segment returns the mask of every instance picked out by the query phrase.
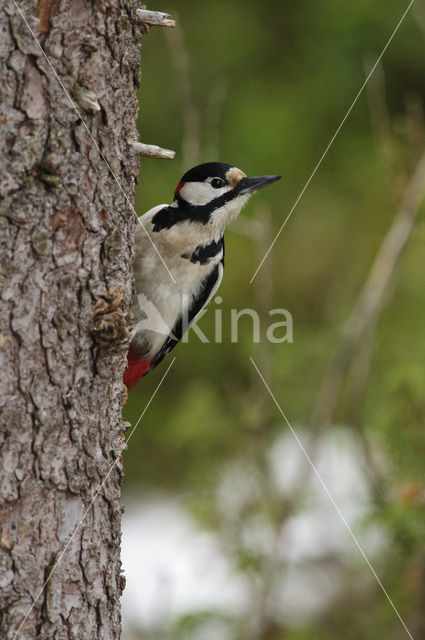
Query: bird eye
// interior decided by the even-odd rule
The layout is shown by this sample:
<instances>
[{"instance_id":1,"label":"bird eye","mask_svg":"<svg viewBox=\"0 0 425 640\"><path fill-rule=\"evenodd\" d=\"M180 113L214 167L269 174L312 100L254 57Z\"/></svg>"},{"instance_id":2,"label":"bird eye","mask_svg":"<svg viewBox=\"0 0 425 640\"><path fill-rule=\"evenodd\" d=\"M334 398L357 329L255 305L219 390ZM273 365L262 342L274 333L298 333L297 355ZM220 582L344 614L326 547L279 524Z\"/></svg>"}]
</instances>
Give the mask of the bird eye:
<instances>
[{"instance_id":1,"label":"bird eye","mask_svg":"<svg viewBox=\"0 0 425 640\"><path fill-rule=\"evenodd\" d=\"M211 186L216 189L219 188L223 187L225 185L225 181L223 179L219 178L213 178L211 181Z\"/></svg>"}]
</instances>

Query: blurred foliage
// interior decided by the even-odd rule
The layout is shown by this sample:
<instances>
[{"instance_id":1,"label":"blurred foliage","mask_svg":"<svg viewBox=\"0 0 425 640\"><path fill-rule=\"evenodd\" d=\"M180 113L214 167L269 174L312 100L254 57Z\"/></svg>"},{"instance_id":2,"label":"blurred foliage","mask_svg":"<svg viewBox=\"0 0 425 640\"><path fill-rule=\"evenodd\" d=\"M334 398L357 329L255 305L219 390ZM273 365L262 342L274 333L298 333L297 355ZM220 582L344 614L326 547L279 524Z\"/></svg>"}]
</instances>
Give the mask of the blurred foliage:
<instances>
[{"instance_id":1,"label":"blurred foliage","mask_svg":"<svg viewBox=\"0 0 425 640\"><path fill-rule=\"evenodd\" d=\"M243 522L254 514L265 518L277 530L303 502L275 494L264 462L271 444L287 429L248 359L252 354L292 423L308 426L320 384L344 321L362 285L424 147L425 49L424 10L420 3L409 12L369 84L363 92L253 283L248 283L275 234L281 226L408 4L395 0L383 3L300 0L283 2L278 0L199 3L182 0L174 4L152 2L148 8L171 12L183 30L177 36L154 27L143 39L139 126L142 141L178 150L175 162L143 159L135 208L141 213L160 202L168 202L182 173L197 162L218 160L237 165L250 175L280 173L284 179L254 197L226 238L226 271L220 291L222 303L213 303L199 325L211 341L205 345L191 332L189 342L175 348L176 362L133 436L125 458L125 490L144 494L153 488L182 495L205 526L234 537L229 551L240 571L252 573L265 590L267 553L253 553L241 545ZM371 350L374 357L356 422L342 409L337 419L350 427L372 451L379 473L380 497L371 508L370 517L382 526L390 542L376 561L377 571L415 637L424 637L425 441L425 366L424 225L422 211L382 310ZM339 595L318 618L295 626L262 612L261 626L204 611L183 618L166 638L254 638L295 640L405 638L401 625L375 581L364 582L368 570L359 557L347 570ZM221 512L216 489L226 470L236 464L256 470L258 490L231 523ZM131 392L123 415L134 425L171 360L170 356ZM269 308L288 308L294 319L294 344L268 345L264 332L270 323ZM261 316L262 340L253 345L249 318L242 319L239 343L230 342L230 309L256 308ZM214 309L222 310L223 342L214 345ZM224 625L229 633L203 634L202 625ZM270 225L268 233L250 232L249 220L261 230Z\"/></svg>"}]
</instances>

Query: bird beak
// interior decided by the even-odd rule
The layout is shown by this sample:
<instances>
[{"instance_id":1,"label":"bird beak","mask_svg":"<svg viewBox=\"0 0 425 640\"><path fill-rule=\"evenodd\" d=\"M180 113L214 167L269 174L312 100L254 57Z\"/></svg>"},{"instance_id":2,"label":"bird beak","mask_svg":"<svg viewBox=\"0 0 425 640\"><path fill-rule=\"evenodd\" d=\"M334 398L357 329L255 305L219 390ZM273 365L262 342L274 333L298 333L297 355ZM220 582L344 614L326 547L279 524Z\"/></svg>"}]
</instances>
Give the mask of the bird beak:
<instances>
[{"instance_id":1,"label":"bird beak","mask_svg":"<svg viewBox=\"0 0 425 640\"><path fill-rule=\"evenodd\" d=\"M274 175L267 175L265 176L249 177L245 177L240 180L238 184L239 195L253 192L270 184L280 179L282 176Z\"/></svg>"}]
</instances>

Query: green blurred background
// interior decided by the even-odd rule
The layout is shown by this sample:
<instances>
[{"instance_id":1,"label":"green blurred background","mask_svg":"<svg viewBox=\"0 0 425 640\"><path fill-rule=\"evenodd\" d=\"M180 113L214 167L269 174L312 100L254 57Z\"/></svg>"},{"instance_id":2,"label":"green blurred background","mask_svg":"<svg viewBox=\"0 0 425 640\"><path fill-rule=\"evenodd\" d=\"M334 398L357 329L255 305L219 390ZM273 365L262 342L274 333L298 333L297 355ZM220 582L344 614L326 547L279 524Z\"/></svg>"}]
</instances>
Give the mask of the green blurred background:
<instances>
[{"instance_id":1,"label":"green blurred background","mask_svg":"<svg viewBox=\"0 0 425 640\"><path fill-rule=\"evenodd\" d=\"M270 467L270 451L293 437L248 358L253 357L294 429L301 434L312 457L340 440L350 443L351 460L361 472L364 489L360 516L350 521L362 545L374 530L379 543L370 545L371 561L414 639L425 638L425 488L424 484L425 350L424 240L423 205L381 303L380 311L343 364L336 367L337 389L325 398L321 390L348 318L425 149L424 107L425 89L425 6L418 1L413 5L252 284L250 280L264 254L291 209L408 4L399 0L348 3L336 0L193 2L182 0L177 3L152 2L147 8L171 13L178 21L178 30L153 28L143 37L139 127L142 141L177 150L175 161L143 159L135 207L140 214L159 203L168 203L181 174L196 163L217 160L238 166L249 175L280 173L283 180L253 197L234 226L226 232L226 271L219 293L223 302L213 304L198 324L211 341L205 345L193 334L173 351L177 359L134 434L125 455L125 494L132 503L166 498L179 504L197 524L212 533L232 569L249 587L241 610L223 612L217 605L174 613L165 609L154 624L130 624L127 638L311 640L398 638L409 637L334 510L330 511L325 524L348 542L343 551L317 553L309 566L308 553L303 558L305 581L318 565L337 587L314 611L303 611L303 589L299 589L299 616L279 606L280 584L292 585L283 541L292 523L311 508L311 492L318 481L300 456L289 487L277 485ZM171 361L170 356L130 393L123 416L134 425ZM268 344L265 334L273 308L289 309L294 321L294 343ZM255 308L261 316L261 341L253 345L251 319L241 318L238 343L230 342L230 309ZM226 512L220 487L235 469L242 470L242 485L228 481L225 490L238 504ZM222 310L223 343L214 345L214 309ZM332 488L344 483L344 468L341 464ZM261 538L260 544L251 544L252 531ZM238 502L244 484L248 495Z\"/></svg>"}]
</instances>

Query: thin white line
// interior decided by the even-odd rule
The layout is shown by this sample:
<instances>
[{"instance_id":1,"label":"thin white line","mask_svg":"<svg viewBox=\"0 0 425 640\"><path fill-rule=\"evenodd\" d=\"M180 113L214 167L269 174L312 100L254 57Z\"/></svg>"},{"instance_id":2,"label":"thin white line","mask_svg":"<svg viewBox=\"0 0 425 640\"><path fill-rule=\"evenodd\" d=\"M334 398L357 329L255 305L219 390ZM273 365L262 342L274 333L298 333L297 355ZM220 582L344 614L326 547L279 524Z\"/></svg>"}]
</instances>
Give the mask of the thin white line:
<instances>
[{"instance_id":1,"label":"thin white line","mask_svg":"<svg viewBox=\"0 0 425 640\"><path fill-rule=\"evenodd\" d=\"M347 521L341 511L306 450L276 399L266 381L257 366L252 357L249 357L252 363L262 381L289 428L296 441L303 453L324 490L349 533L358 549L378 583L405 630L411 640L414 640L410 632L388 593L366 555Z\"/></svg>"},{"instance_id":2,"label":"thin white line","mask_svg":"<svg viewBox=\"0 0 425 640\"><path fill-rule=\"evenodd\" d=\"M94 145L125 198L130 208L136 217L137 221L142 227L145 233L168 273L173 282L176 282L151 237L147 231L142 221L138 216L131 201L125 192L118 179L114 173L111 167L98 145L88 126L82 117L80 112L61 80L47 56L45 52L18 5L15 0L12 1L20 14L46 61L67 97L71 105L77 114L90 137Z\"/></svg>"},{"instance_id":3,"label":"thin white line","mask_svg":"<svg viewBox=\"0 0 425 640\"><path fill-rule=\"evenodd\" d=\"M77 532L81 526L93 504L117 462L123 451L126 447L135 430L139 424L166 377L169 371L176 360L175 356L155 389L148 402L131 431L120 451L100 485L96 491L90 503L61 553L51 570L43 585L37 595L34 601L14 635L14 640L17 638L27 619L37 602L58 566Z\"/></svg>"},{"instance_id":4,"label":"thin white line","mask_svg":"<svg viewBox=\"0 0 425 640\"><path fill-rule=\"evenodd\" d=\"M296 200L280 228L275 237L256 270L250 281L251 284L262 266L296 207L317 171L329 150L359 98L392 40L398 30L415 0L411 0L411 1L394 30L388 41L382 51L377 60L357 94L347 112L330 141Z\"/></svg>"}]
</instances>

